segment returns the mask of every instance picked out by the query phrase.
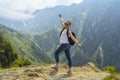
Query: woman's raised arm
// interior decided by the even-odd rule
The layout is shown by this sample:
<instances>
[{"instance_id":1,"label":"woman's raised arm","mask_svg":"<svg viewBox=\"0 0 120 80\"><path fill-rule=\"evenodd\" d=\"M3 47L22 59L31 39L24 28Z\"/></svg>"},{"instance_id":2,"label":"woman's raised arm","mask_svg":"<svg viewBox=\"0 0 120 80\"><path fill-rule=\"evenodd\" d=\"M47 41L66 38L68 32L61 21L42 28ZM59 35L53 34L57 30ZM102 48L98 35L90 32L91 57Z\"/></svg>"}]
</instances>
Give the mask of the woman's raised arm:
<instances>
[{"instance_id":1,"label":"woman's raised arm","mask_svg":"<svg viewBox=\"0 0 120 80\"><path fill-rule=\"evenodd\" d=\"M64 28L65 26L64 21L61 14L59 14L60 20L61 23Z\"/></svg>"}]
</instances>

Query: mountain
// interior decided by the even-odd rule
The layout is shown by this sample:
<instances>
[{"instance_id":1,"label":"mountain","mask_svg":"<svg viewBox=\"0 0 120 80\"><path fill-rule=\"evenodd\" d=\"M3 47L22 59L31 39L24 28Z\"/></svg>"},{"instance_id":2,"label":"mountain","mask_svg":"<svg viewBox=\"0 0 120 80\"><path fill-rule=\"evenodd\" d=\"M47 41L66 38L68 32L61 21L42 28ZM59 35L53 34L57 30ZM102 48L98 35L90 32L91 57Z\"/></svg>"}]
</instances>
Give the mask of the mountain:
<instances>
[{"instance_id":1,"label":"mountain","mask_svg":"<svg viewBox=\"0 0 120 80\"><path fill-rule=\"evenodd\" d=\"M45 52L50 58L54 59L53 54L56 48L59 43L59 34L60 30L59 27L61 26L59 21L58 14L60 13L62 14L64 19L68 19L67 18L71 19L72 24L71 29L76 35L78 40L82 45L80 50L78 50L76 46L75 46L71 48L71 53L74 67L75 66L82 65L88 63L86 62L91 61L95 63L98 67L102 69L103 67L109 65L117 67L117 71L120 71L120 61L118 61L120 58L120 36L119 38L120 29L119 27L120 23L119 18L120 20L120 11L119 6L120 0L85 0L80 4L74 4L70 6L59 6L52 8L47 8L42 10L38 10L32 14L37 16L33 19L26 21L23 22L26 24L18 28L19 30L23 30L29 33L29 34L33 34L35 35L33 36L27 35L23 36L23 34L19 34L19 36L22 36L16 39L18 40L12 39L11 38L11 42L17 41L20 43L22 43L21 47L25 54L27 53L28 54L29 53L37 57L37 59L41 59L39 58L38 58L41 52L44 54ZM63 54L62 57L62 62L65 62L65 58ZM17 29L18 26L13 26ZM9 22L10 21L6 22L5 23L5 24ZM37 33L37 35L36 35L33 33ZM39 45L41 49L38 48ZM12 32L12 36L13 38L13 34ZM33 44L32 45L32 46L29 45ZM26 48L23 47L26 46ZM19 50L18 50L18 51L22 52Z\"/></svg>"},{"instance_id":2,"label":"mountain","mask_svg":"<svg viewBox=\"0 0 120 80\"><path fill-rule=\"evenodd\" d=\"M75 80L97 80L95 79L100 80L102 80L106 77L110 75L110 73L104 72L100 70L92 63L87 63L87 64L83 66L73 67L72 70L72 74L67 74L66 72L67 66L63 64L62 63L59 67L59 71L58 72L50 68L51 64L41 65L36 65L36 66L34 65L21 68L17 68L11 69L0 70L0 76L1 74L0 79L3 80L7 80L5 79L10 80L16 79L25 80L72 80L70 79ZM119 80L120 78L120 77L114 77ZM106 80L108 80L108 79L104 79Z\"/></svg>"},{"instance_id":3,"label":"mountain","mask_svg":"<svg viewBox=\"0 0 120 80\"><path fill-rule=\"evenodd\" d=\"M120 59L119 55L120 49L120 38L118 34L120 33L120 28L118 27L120 24L119 17L120 19L120 11L119 9L120 5L118 4L120 1L118 0L112 1L114 0L109 0L105 1L101 0L101 1L92 0L91 4L88 9L89 9L87 13L86 14L87 16L85 21L84 22L84 26L81 36L82 34L82 38L86 40L84 42L81 49L83 50L85 54L87 54L93 58L95 58L97 58L93 60L97 65L102 67L103 66L109 65L116 66L118 71L120 71L120 70L119 66L120 62L117 60ZM90 4L91 3L87 3L84 5ZM87 0L85 1L87 2ZM95 56L96 54L96 57Z\"/></svg>"},{"instance_id":4,"label":"mountain","mask_svg":"<svg viewBox=\"0 0 120 80\"><path fill-rule=\"evenodd\" d=\"M48 8L41 10L37 10L33 13L31 14L35 16L34 18L26 20L21 21L17 20L13 20L4 18L0 18L0 23L8 26L9 27L14 29L18 31L25 32L31 34L38 34L38 33L40 34L44 32L49 31L49 29L51 29L58 28L59 24L58 14L61 13L64 15L65 19L68 17L71 17L77 15L75 14L79 14L79 11L82 11L79 9L81 5L74 4L71 6L59 6L52 8Z\"/></svg>"},{"instance_id":5,"label":"mountain","mask_svg":"<svg viewBox=\"0 0 120 80\"><path fill-rule=\"evenodd\" d=\"M0 24L4 24L4 25L8 26L8 27L18 31L24 31L25 29L24 25L25 25L26 22L25 21L21 21L12 19L0 18Z\"/></svg>"},{"instance_id":6,"label":"mountain","mask_svg":"<svg viewBox=\"0 0 120 80\"><path fill-rule=\"evenodd\" d=\"M34 63L39 61L40 62L50 62L51 60L50 59L38 45L31 36L23 33L20 33L16 31L1 24L0 25L0 34L2 34L5 38L6 39L10 42L13 48L18 55L27 59Z\"/></svg>"},{"instance_id":7,"label":"mountain","mask_svg":"<svg viewBox=\"0 0 120 80\"><path fill-rule=\"evenodd\" d=\"M36 42L44 51L46 53L50 56L48 57L52 57L50 58L53 59L53 53L55 50L59 42L59 38L56 36L59 36L58 32L60 31L56 29L52 29L54 30L49 30L49 31L40 35L37 35L33 36L33 37Z\"/></svg>"},{"instance_id":8,"label":"mountain","mask_svg":"<svg viewBox=\"0 0 120 80\"><path fill-rule=\"evenodd\" d=\"M28 21L30 22L25 26L29 26L31 28L29 30L33 32L36 32L41 33L49 30L50 29L58 28L59 24L59 21L58 14L61 13L66 16L63 17L68 18L66 17L71 17L75 15L76 15L76 12L78 15L78 8L75 8L80 6L78 4L76 7L76 4L71 5L73 6L58 6L54 8L47 8L42 10L38 10L32 14L37 16L33 19Z\"/></svg>"},{"instance_id":9,"label":"mountain","mask_svg":"<svg viewBox=\"0 0 120 80\"><path fill-rule=\"evenodd\" d=\"M65 18L66 20L66 17L71 19L72 23L71 30L73 30L77 36L77 38L82 45L80 50L76 50L78 49L74 46L72 49L72 55L73 65L75 66L82 65L88 62L89 61L93 61L98 67L102 69L103 67L108 65L115 66L117 69L117 71L120 71L120 65L119 67L120 62L118 60L120 59L119 55L120 49L120 36L119 38L120 28L119 29L120 21L119 22L120 14L120 9L119 11L120 4L119 6L120 1L118 0L98 0L84 0L84 2L80 4L76 5L75 4L69 7L60 7L60 6L53 8L45 9L46 12L45 14L43 10L44 15L40 10L40 14L45 17L47 18L48 21L53 21L53 23L55 19L56 21L55 20L56 25L59 21L58 20L59 19L57 15L58 15L59 11L63 10L65 10L61 12ZM37 43L47 52L51 54L52 57L58 43L57 40L59 41L59 32L60 30L58 28L59 26L55 27L57 28L56 31L54 30L49 30L41 35L37 35L35 36L34 37ZM50 26L52 23L50 22L50 24L45 21L46 23L43 23L43 30L50 28ZM65 59L63 55L61 61L65 63ZM36 28L38 32L41 32L40 29L42 30L41 28ZM47 16L47 13L49 13L51 13L51 15L50 17L49 14ZM45 18L44 19L41 17L41 21L42 19L44 21ZM46 24L49 27L46 28ZM45 46L48 44L49 44L49 46ZM38 13L39 13L39 11L35 12ZM54 18L52 15L53 14L54 14ZM49 11L53 11L52 13L51 12ZM57 18L57 19L55 18L56 16ZM40 21L37 19L36 19L36 20ZM61 23L57 24L60 25L60 24ZM36 18L38 18L40 19L39 17ZM48 41L49 39L49 43Z\"/></svg>"}]
</instances>

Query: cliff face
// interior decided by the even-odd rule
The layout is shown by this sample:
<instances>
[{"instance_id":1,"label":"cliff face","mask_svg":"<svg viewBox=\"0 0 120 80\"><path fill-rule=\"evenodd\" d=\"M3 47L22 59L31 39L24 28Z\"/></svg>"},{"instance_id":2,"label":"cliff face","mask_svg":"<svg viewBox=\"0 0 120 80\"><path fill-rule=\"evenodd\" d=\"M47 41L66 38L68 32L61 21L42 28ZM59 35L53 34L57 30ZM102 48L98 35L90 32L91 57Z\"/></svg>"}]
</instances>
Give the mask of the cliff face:
<instances>
[{"instance_id":1,"label":"cliff face","mask_svg":"<svg viewBox=\"0 0 120 80\"><path fill-rule=\"evenodd\" d=\"M97 80L95 79L99 80L103 80L103 78L109 75L108 73L104 72L103 72L96 67L93 63L87 63L86 65L78 67L73 67L72 70L72 74L68 74L66 73L67 67L66 65L61 65L59 66L59 70L58 72L50 68L52 66L50 65L37 65L25 67L20 68L16 68L8 69L0 70L0 80Z\"/></svg>"}]
</instances>

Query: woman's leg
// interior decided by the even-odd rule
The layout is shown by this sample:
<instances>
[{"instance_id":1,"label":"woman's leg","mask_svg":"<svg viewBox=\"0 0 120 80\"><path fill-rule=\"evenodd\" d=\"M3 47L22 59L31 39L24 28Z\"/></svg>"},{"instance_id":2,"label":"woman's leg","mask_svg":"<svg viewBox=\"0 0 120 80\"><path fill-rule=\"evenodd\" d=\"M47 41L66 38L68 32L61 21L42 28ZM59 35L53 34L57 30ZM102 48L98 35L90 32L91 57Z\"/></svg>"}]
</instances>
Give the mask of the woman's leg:
<instances>
[{"instance_id":1,"label":"woman's leg","mask_svg":"<svg viewBox=\"0 0 120 80\"><path fill-rule=\"evenodd\" d=\"M59 53L65 50L66 48L65 44L61 44L57 49L55 52L55 59L56 63L55 67L57 67L58 69L59 59Z\"/></svg>"},{"instance_id":2,"label":"woman's leg","mask_svg":"<svg viewBox=\"0 0 120 80\"><path fill-rule=\"evenodd\" d=\"M67 71L71 71L72 63L70 53L70 48L69 48L65 50L65 54L68 62L69 70Z\"/></svg>"}]
</instances>

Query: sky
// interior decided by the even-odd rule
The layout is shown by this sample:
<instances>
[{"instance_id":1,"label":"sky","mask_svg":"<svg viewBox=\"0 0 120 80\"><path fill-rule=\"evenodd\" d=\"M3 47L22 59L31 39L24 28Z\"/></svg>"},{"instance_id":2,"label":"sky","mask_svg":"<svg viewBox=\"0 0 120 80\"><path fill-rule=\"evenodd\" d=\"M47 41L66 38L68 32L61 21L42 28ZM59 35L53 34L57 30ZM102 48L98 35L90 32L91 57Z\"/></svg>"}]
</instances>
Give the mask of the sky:
<instances>
[{"instance_id":1,"label":"sky","mask_svg":"<svg viewBox=\"0 0 120 80\"><path fill-rule=\"evenodd\" d=\"M45 8L58 6L60 5L69 6L74 3L78 4L82 2L84 0L0 0L0 18L14 19L19 20L23 20L32 18L35 16L32 14L35 10L40 9L45 9Z\"/></svg>"}]
</instances>

